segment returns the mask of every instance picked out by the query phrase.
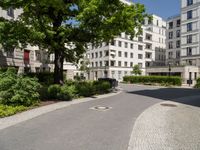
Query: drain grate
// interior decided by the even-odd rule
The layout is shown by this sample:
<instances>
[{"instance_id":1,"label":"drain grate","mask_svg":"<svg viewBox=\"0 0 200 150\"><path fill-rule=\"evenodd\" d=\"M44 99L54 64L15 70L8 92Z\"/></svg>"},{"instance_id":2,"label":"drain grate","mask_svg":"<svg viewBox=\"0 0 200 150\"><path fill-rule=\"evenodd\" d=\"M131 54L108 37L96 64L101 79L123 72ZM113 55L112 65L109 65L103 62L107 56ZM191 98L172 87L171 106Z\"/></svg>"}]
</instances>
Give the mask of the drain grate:
<instances>
[{"instance_id":1,"label":"drain grate","mask_svg":"<svg viewBox=\"0 0 200 150\"><path fill-rule=\"evenodd\" d=\"M112 107L102 106L96 106L89 109L100 111L106 111L112 109Z\"/></svg>"},{"instance_id":2,"label":"drain grate","mask_svg":"<svg viewBox=\"0 0 200 150\"><path fill-rule=\"evenodd\" d=\"M178 106L174 104L164 103L159 105L162 105L160 106L169 107L176 107Z\"/></svg>"}]
</instances>

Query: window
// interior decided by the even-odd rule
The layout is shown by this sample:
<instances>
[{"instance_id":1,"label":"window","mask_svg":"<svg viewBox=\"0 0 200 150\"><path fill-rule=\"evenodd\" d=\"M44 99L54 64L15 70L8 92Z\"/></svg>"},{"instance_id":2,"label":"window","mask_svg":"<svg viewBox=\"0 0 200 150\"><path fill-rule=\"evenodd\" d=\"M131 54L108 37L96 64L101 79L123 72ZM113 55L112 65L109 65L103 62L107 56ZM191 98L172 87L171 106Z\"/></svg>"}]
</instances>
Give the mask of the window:
<instances>
[{"instance_id":1,"label":"window","mask_svg":"<svg viewBox=\"0 0 200 150\"><path fill-rule=\"evenodd\" d=\"M173 32L169 32L169 39L173 39Z\"/></svg>"},{"instance_id":2,"label":"window","mask_svg":"<svg viewBox=\"0 0 200 150\"><path fill-rule=\"evenodd\" d=\"M120 51L118 51L118 57L122 57L122 52Z\"/></svg>"},{"instance_id":3,"label":"window","mask_svg":"<svg viewBox=\"0 0 200 150\"><path fill-rule=\"evenodd\" d=\"M180 58L180 51L176 51L176 58Z\"/></svg>"},{"instance_id":4,"label":"window","mask_svg":"<svg viewBox=\"0 0 200 150\"><path fill-rule=\"evenodd\" d=\"M9 8L7 11L7 15L13 18L14 18L14 12L13 8Z\"/></svg>"},{"instance_id":5,"label":"window","mask_svg":"<svg viewBox=\"0 0 200 150\"><path fill-rule=\"evenodd\" d=\"M98 62L95 62L95 66L98 67Z\"/></svg>"},{"instance_id":6,"label":"window","mask_svg":"<svg viewBox=\"0 0 200 150\"><path fill-rule=\"evenodd\" d=\"M125 42L125 48L128 48L128 44L129 43Z\"/></svg>"},{"instance_id":7,"label":"window","mask_svg":"<svg viewBox=\"0 0 200 150\"><path fill-rule=\"evenodd\" d=\"M177 30L176 33L176 37L179 38L180 36L180 30Z\"/></svg>"},{"instance_id":8,"label":"window","mask_svg":"<svg viewBox=\"0 0 200 150\"><path fill-rule=\"evenodd\" d=\"M111 61L111 66L114 67L115 65L115 61Z\"/></svg>"},{"instance_id":9,"label":"window","mask_svg":"<svg viewBox=\"0 0 200 150\"><path fill-rule=\"evenodd\" d=\"M118 61L118 66L121 67L121 61Z\"/></svg>"},{"instance_id":10,"label":"window","mask_svg":"<svg viewBox=\"0 0 200 150\"><path fill-rule=\"evenodd\" d=\"M112 40L111 43L111 45L115 46L116 41L114 40Z\"/></svg>"},{"instance_id":11,"label":"window","mask_svg":"<svg viewBox=\"0 0 200 150\"><path fill-rule=\"evenodd\" d=\"M105 66L109 66L109 61L106 61L104 62Z\"/></svg>"},{"instance_id":12,"label":"window","mask_svg":"<svg viewBox=\"0 0 200 150\"><path fill-rule=\"evenodd\" d=\"M173 22L170 22L169 25L169 29L173 29Z\"/></svg>"},{"instance_id":13,"label":"window","mask_svg":"<svg viewBox=\"0 0 200 150\"><path fill-rule=\"evenodd\" d=\"M168 58L171 59L173 58L173 52L168 52Z\"/></svg>"},{"instance_id":14,"label":"window","mask_svg":"<svg viewBox=\"0 0 200 150\"><path fill-rule=\"evenodd\" d=\"M100 57L102 57L102 52L100 52Z\"/></svg>"},{"instance_id":15,"label":"window","mask_svg":"<svg viewBox=\"0 0 200 150\"><path fill-rule=\"evenodd\" d=\"M193 5L193 0L187 0L187 6Z\"/></svg>"},{"instance_id":16,"label":"window","mask_svg":"<svg viewBox=\"0 0 200 150\"><path fill-rule=\"evenodd\" d=\"M100 61L100 67L102 67L102 61Z\"/></svg>"},{"instance_id":17,"label":"window","mask_svg":"<svg viewBox=\"0 0 200 150\"><path fill-rule=\"evenodd\" d=\"M109 56L109 51L107 51L109 50L105 51L105 56Z\"/></svg>"},{"instance_id":18,"label":"window","mask_svg":"<svg viewBox=\"0 0 200 150\"><path fill-rule=\"evenodd\" d=\"M192 43L192 35L187 35L187 44L188 44Z\"/></svg>"},{"instance_id":19,"label":"window","mask_svg":"<svg viewBox=\"0 0 200 150\"><path fill-rule=\"evenodd\" d=\"M138 63L139 68L141 69L143 65L142 63Z\"/></svg>"},{"instance_id":20,"label":"window","mask_svg":"<svg viewBox=\"0 0 200 150\"><path fill-rule=\"evenodd\" d=\"M142 45L138 45L138 50L143 50L143 46Z\"/></svg>"},{"instance_id":21,"label":"window","mask_svg":"<svg viewBox=\"0 0 200 150\"><path fill-rule=\"evenodd\" d=\"M193 48L189 47L187 49L187 56L191 56L192 54L192 49Z\"/></svg>"},{"instance_id":22,"label":"window","mask_svg":"<svg viewBox=\"0 0 200 150\"><path fill-rule=\"evenodd\" d=\"M98 57L98 53L96 51L95 56L97 59Z\"/></svg>"},{"instance_id":23,"label":"window","mask_svg":"<svg viewBox=\"0 0 200 150\"><path fill-rule=\"evenodd\" d=\"M177 19L177 25L176 23L177 27L180 27L181 22L180 18L178 21Z\"/></svg>"},{"instance_id":24,"label":"window","mask_svg":"<svg viewBox=\"0 0 200 150\"><path fill-rule=\"evenodd\" d=\"M180 40L179 40L177 41L176 42L176 48L180 48Z\"/></svg>"},{"instance_id":25,"label":"window","mask_svg":"<svg viewBox=\"0 0 200 150\"><path fill-rule=\"evenodd\" d=\"M193 11L191 10L187 12L187 19L192 19L193 18L192 15Z\"/></svg>"},{"instance_id":26,"label":"window","mask_svg":"<svg viewBox=\"0 0 200 150\"><path fill-rule=\"evenodd\" d=\"M143 59L143 55L142 54L138 54L138 59Z\"/></svg>"},{"instance_id":27,"label":"window","mask_svg":"<svg viewBox=\"0 0 200 150\"><path fill-rule=\"evenodd\" d=\"M128 66L128 62L124 62L124 66L127 67Z\"/></svg>"},{"instance_id":28,"label":"window","mask_svg":"<svg viewBox=\"0 0 200 150\"><path fill-rule=\"evenodd\" d=\"M118 41L118 46L121 47L122 46L122 42L120 41Z\"/></svg>"},{"instance_id":29,"label":"window","mask_svg":"<svg viewBox=\"0 0 200 150\"><path fill-rule=\"evenodd\" d=\"M187 26L187 31L189 31L187 32L192 31L192 23L188 23Z\"/></svg>"},{"instance_id":30,"label":"window","mask_svg":"<svg viewBox=\"0 0 200 150\"><path fill-rule=\"evenodd\" d=\"M7 52L6 50L7 57L12 58L14 57L14 50L8 50Z\"/></svg>"},{"instance_id":31,"label":"window","mask_svg":"<svg viewBox=\"0 0 200 150\"><path fill-rule=\"evenodd\" d=\"M173 42L169 42L169 46L168 44L169 48L169 49L173 49Z\"/></svg>"},{"instance_id":32,"label":"window","mask_svg":"<svg viewBox=\"0 0 200 150\"><path fill-rule=\"evenodd\" d=\"M124 57L128 58L126 57L128 57L128 53L126 52L124 52Z\"/></svg>"},{"instance_id":33,"label":"window","mask_svg":"<svg viewBox=\"0 0 200 150\"><path fill-rule=\"evenodd\" d=\"M141 42L143 42L143 38L142 37L138 37L138 41Z\"/></svg>"},{"instance_id":34,"label":"window","mask_svg":"<svg viewBox=\"0 0 200 150\"><path fill-rule=\"evenodd\" d=\"M130 57L133 58L134 54L133 56L133 53L130 53Z\"/></svg>"},{"instance_id":35,"label":"window","mask_svg":"<svg viewBox=\"0 0 200 150\"><path fill-rule=\"evenodd\" d=\"M131 43L130 48L133 49L133 44L132 45Z\"/></svg>"},{"instance_id":36,"label":"window","mask_svg":"<svg viewBox=\"0 0 200 150\"><path fill-rule=\"evenodd\" d=\"M92 52L92 58L94 58L94 54Z\"/></svg>"},{"instance_id":37,"label":"window","mask_svg":"<svg viewBox=\"0 0 200 150\"><path fill-rule=\"evenodd\" d=\"M133 62L130 62L130 67L133 67Z\"/></svg>"}]
</instances>

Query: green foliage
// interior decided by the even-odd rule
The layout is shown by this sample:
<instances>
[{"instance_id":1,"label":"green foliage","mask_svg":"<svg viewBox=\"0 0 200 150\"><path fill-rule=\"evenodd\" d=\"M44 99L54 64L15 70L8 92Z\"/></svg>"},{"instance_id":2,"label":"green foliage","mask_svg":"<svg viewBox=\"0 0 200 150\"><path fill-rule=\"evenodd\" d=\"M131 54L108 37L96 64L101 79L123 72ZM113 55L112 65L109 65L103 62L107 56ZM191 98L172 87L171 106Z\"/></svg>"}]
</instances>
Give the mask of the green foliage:
<instances>
[{"instance_id":1,"label":"green foliage","mask_svg":"<svg viewBox=\"0 0 200 150\"><path fill-rule=\"evenodd\" d=\"M200 88L200 78L198 78L196 82L196 86L195 84L194 88Z\"/></svg>"},{"instance_id":2,"label":"green foliage","mask_svg":"<svg viewBox=\"0 0 200 150\"><path fill-rule=\"evenodd\" d=\"M94 82L95 90L96 88L96 93L100 94L104 93L108 93L111 88L112 88L110 83L105 81L99 81L101 82L97 81L99 82Z\"/></svg>"},{"instance_id":3,"label":"green foliage","mask_svg":"<svg viewBox=\"0 0 200 150\"><path fill-rule=\"evenodd\" d=\"M0 105L0 118L7 117L15 114L23 111L27 110L28 108L24 106L14 106Z\"/></svg>"},{"instance_id":4,"label":"green foliage","mask_svg":"<svg viewBox=\"0 0 200 150\"><path fill-rule=\"evenodd\" d=\"M47 72L42 72L40 73L29 73L24 76L27 76L33 78L37 78L40 83L44 85L49 85L53 84L54 80L54 76L52 75L55 73Z\"/></svg>"},{"instance_id":5,"label":"green foliage","mask_svg":"<svg viewBox=\"0 0 200 150\"><path fill-rule=\"evenodd\" d=\"M144 5L139 4L129 5L123 3L119 0L68 0L41 0L37 1L29 0L0 0L0 7L6 10L11 7L15 9L19 8L23 10L23 12L16 21L13 19L9 20L4 18L0 18L0 42L7 51L17 47L24 48L29 43L32 45L36 45L44 49L48 49L49 53L55 53L55 70L56 83L59 83L62 77L61 75L64 58L69 62L73 62L77 63L78 60L83 57L88 43L96 45L103 42L108 42L123 32L132 36L131 38L141 33L142 29L141 27L145 17L147 16Z\"/></svg>"},{"instance_id":6,"label":"green foliage","mask_svg":"<svg viewBox=\"0 0 200 150\"><path fill-rule=\"evenodd\" d=\"M129 83L135 83L150 84L150 83L154 84L156 83L162 85L173 85L180 86L182 83L182 81L180 77L176 77L160 76L126 76L123 78L124 82Z\"/></svg>"},{"instance_id":7,"label":"green foliage","mask_svg":"<svg viewBox=\"0 0 200 150\"><path fill-rule=\"evenodd\" d=\"M48 90L48 94L50 99L60 99L61 87L60 85L57 84L49 86Z\"/></svg>"},{"instance_id":8,"label":"green foliage","mask_svg":"<svg viewBox=\"0 0 200 150\"><path fill-rule=\"evenodd\" d=\"M8 69L5 73L1 73L0 76L0 102L1 104L17 106L21 105L25 106L29 106L37 104L39 101L39 96L38 89L40 88L40 84L38 83L36 79L27 77L19 76L16 74L14 69Z\"/></svg>"},{"instance_id":9,"label":"green foliage","mask_svg":"<svg viewBox=\"0 0 200 150\"><path fill-rule=\"evenodd\" d=\"M78 95L81 96L87 97L91 96L95 94L95 89L93 85L93 82L80 82L75 86L77 87Z\"/></svg>"},{"instance_id":10,"label":"green foliage","mask_svg":"<svg viewBox=\"0 0 200 150\"><path fill-rule=\"evenodd\" d=\"M142 70L140 69L139 65L135 65L134 67L133 65L133 69L132 74L137 75L141 75L142 74Z\"/></svg>"},{"instance_id":11,"label":"green foliage","mask_svg":"<svg viewBox=\"0 0 200 150\"><path fill-rule=\"evenodd\" d=\"M77 90L75 86L73 85L69 86L65 85L61 87L61 91L60 98L62 100L73 100L71 99L76 98L77 92Z\"/></svg>"}]
</instances>

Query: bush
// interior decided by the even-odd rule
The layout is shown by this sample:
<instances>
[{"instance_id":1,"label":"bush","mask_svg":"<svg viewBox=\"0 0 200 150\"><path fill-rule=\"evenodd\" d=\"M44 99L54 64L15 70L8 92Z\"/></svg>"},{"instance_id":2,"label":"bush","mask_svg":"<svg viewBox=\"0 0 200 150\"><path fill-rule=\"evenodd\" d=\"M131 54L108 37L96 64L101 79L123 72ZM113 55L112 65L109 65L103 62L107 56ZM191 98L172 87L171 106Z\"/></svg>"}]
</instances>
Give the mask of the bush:
<instances>
[{"instance_id":1,"label":"bush","mask_svg":"<svg viewBox=\"0 0 200 150\"><path fill-rule=\"evenodd\" d=\"M74 85L70 85L70 86L65 85L61 87L61 91L59 99L60 98L62 100L71 100L76 97L77 93L76 87Z\"/></svg>"},{"instance_id":2,"label":"bush","mask_svg":"<svg viewBox=\"0 0 200 150\"><path fill-rule=\"evenodd\" d=\"M111 88L111 84L109 82L103 81L97 81L99 82L94 82L95 90L96 88L96 93L99 94L108 93Z\"/></svg>"},{"instance_id":3,"label":"bush","mask_svg":"<svg viewBox=\"0 0 200 150\"><path fill-rule=\"evenodd\" d=\"M76 84L77 91L79 96L82 96L87 97L91 96L95 94L95 89L93 85L93 82L80 82Z\"/></svg>"},{"instance_id":4,"label":"bush","mask_svg":"<svg viewBox=\"0 0 200 150\"><path fill-rule=\"evenodd\" d=\"M200 88L200 78L198 78L196 82L196 86L195 84L194 88Z\"/></svg>"},{"instance_id":5,"label":"bush","mask_svg":"<svg viewBox=\"0 0 200 150\"><path fill-rule=\"evenodd\" d=\"M23 111L27 110L28 108L24 106L14 106L0 105L0 118L7 117L15 114Z\"/></svg>"},{"instance_id":6,"label":"bush","mask_svg":"<svg viewBox=\"0 0 200 150\"><path fill-rule=\"evenodd\" d=\"M39 101L39 95L38 90L40 87L40 85L35 78L24 77L22 76L17 76L16 72L14 70L10 69L9 69L5 72L0 74L0 104L16 106L22 105L25 106L29 106L37 104Z\"/></svg>"},{"instance_id":7,"label":"bush","mask_svg":"<svg viewBox=\"0 0 200 150\"><path fill-rule=\"evenodd\" d=\"M28 73L24 76L27 76L33 78L37 78L40 83L46 85L50 85L54 83L54 73L48 72L43 72L39 73Z\"/></svg>"},{"instance_id":8,"label":"bush","mask_svg":"<svg viewBox=\"0 0 200 150\"><path fill-rule=\"evenodd\" d=\"M180 77L176 77L160 76L126 76L123 78L124 82L129 83L136 83L149 84L154 83L152 84L168 85L172 85L181 86L182 82L181 78Z\"/></svg>"},{"instance_id":9,"label":"bush","mask_svg":"<svg viewBox=\"0 0 200 150\"><path fill-rule=\"evenodd\" d=\"M61 86L57 84L49 86L48 91L48 95L50 99L59 99L60 98L61 90Z\"/></svg>"}]
</instances>

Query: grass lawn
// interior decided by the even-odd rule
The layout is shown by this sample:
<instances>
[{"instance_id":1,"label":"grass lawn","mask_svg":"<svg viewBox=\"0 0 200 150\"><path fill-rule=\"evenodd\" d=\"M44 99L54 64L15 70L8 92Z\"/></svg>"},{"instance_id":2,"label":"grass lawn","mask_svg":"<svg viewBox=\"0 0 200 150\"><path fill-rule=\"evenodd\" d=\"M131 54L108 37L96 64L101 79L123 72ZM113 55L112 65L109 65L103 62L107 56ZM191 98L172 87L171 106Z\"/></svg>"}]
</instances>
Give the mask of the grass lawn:
<instances>
[{"instance_id":1,"label":"grass lawn","mask_svg":"<svg viewBox=\"0 0 200 150\"><path fill-rule=\"evenodd\" d=\"M15 114L29 109L29 107L21 106L14 106L0 105L0 118L2 118L10 116Z\"/></svg>"}]
</instances>

